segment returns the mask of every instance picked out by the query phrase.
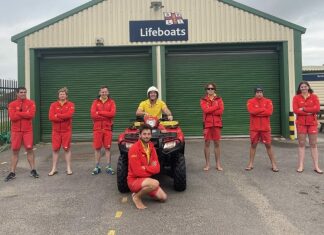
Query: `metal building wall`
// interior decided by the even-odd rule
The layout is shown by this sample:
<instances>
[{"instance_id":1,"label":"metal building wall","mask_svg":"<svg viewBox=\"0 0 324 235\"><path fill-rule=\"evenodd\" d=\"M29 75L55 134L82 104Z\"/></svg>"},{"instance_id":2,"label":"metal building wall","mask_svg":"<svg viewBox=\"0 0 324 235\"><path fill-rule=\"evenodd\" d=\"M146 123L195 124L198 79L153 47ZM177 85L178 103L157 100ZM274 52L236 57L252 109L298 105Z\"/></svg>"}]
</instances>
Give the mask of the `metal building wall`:
<instances>
[{"instance_id":1,"label":"metal building wall","mask_svg":"<svg viewBox=\"0 0 324 235\"><path fill-rule=\"evenodd\" d=\"M66 47L95 46L95 37L104 37L105 45L114 46L141 44L147 43L129 43L129 20L163 20L163 12L169 12L174 11L182 13L183 19L189 19L189 40L186 42L167 42L162 44L212 43L245 42L276 41L288 41L292 36L293 30L278 24L216 0L167 0L163 1L164 8L160 9L156 11L149 7L151 1L135 0L107 0L43 29L28 36L26 40L29 47ZM148 43L151 44L160 44L162 43Z\"/></svg>"},{"instance_id":2,"label":"metal building wall","mask_svg":"<svg viewBox=\"0 0 324 235\"><path fill-rule=\"evenodd\" d=\"M314 92L318 97L320 101L320 104L324 105L324 81L309 81L311 87L314 91Z\"/></svg>"},{"instance_id":3,"label":"metal building wall","mask_svg":"<svg viewBox=\"0 0 324 235\"><path fill-rule=\"evenodd\" d=\"M295 81L294 56L294 33L292 29L229 5L220 1L214 0L163 0L164 8L160 9L156 11L150 7L151 0L106 0L104 1L40 30L25 37L25 76L27 88L30 82L30 61L29 48L77 47L88 47L95 46L95 38L103 37L105 46L154 45L187 44L212 43L244 43L253 42L288 41L289 82L291 87L290 96L292 97L294 93ZM184 19L189 19L189 40L185 42L129 43L129 20L159 20L163 19L163 12L180 12Z\"/></svg>"}]
</instances>

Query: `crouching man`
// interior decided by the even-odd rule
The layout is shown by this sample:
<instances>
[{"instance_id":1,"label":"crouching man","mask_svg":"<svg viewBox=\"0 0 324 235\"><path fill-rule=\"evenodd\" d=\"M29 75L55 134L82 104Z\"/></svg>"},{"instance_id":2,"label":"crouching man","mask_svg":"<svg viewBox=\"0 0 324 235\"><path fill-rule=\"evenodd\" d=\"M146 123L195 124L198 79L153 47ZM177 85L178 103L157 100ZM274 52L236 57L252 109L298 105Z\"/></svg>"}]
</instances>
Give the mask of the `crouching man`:
<instances>
[{"instance_id":1,"label":"crouching man","mask_svg":"<svg viewBox=\"0 0 324 235\"><path fill-rule=\"evenodd\" d=\"M148 195L157 200L162 202L166 201L167 197L166 193L163 191L159 185L159 181L150 177L160 172L160 166L157 155L156 151L153 144L150 140L152 136L152 130L150 126L146 124L140 127L139 139L130 149L128 155L128 173L127 182L131 192L133 201L138 209L144 209L147 207L143 204L142 199L143 195Z\"/></svg>"}]
</instances>

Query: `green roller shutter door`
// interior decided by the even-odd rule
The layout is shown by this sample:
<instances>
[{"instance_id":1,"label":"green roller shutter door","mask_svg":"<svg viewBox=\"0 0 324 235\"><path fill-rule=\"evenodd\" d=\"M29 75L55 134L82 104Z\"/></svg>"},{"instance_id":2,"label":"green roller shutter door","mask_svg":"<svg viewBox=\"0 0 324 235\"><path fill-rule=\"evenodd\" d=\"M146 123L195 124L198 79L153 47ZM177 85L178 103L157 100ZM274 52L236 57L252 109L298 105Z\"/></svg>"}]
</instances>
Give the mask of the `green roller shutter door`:
<instances>
[{"instance_id":1,"label":"green roller shutter door","mask_svg":"<svg viewBox=\"0 0 324 235\"><path fill-rule=\"evenodd\" d=\"M274 105L274 112L271 118L272 134L280 134L280 115L279 66L279 57L277 51L232 51L230 52L198 53L170 53L166 55L166 73L167 95L167 102L176 119L180 120L181 126L186 136L202 136L202 112L200 106L200 98L204 96L204 85L209 82L215 82L217 86L217 94L223 98L225 109L223 117L223 135L249 135L249 115L246 109L246 103L248 99L254 96L253 89L255 85L259 84L263 86L265 91L264 95L272 100Z\"/></svg>"},{"instance_id":2,"label":"green roller shutter door","mask_svg":"<svg viewBox=\"0 0 324 235\"><path fill-rule=\"evenodd\" d=\"M151 56L148 52L147 54L125 55L106 56L62 57L60 58L56 57L40 59L40 90L41 96L40 100L41 139L46 142L51 140L51 124L48 119L49 104L57 99L57 90L62 87L66 86L69 90L69 99L75 103L75 113L73 119L73 141L88 141L92 140L92 121L90 117L90 108L93 101L97 97L100 86L107 85L111 96L116 101L117 113L114 122L114 135L115 137L126 128L130 123L130 119L135 119L135 113L139 103L145 96L147 87L152 86L152 63Z\"/></svg>"}]
</instances>

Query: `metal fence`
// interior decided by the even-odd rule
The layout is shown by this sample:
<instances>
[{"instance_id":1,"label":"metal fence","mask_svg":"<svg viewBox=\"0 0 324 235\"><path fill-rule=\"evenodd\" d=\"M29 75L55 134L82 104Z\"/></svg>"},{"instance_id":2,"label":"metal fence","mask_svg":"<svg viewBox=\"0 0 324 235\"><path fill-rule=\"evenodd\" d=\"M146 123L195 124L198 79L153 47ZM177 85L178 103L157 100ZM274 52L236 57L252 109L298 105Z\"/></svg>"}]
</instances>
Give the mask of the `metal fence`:
<instances>
[{"instance_id":1,"label":"metal fence","mask_svg":"<svg viewBox=\"0 0 324 235\"><path fill-rule=\"evenodd\" d=\"M15 90L18 86L18 82L14 80L8 80L0 79L0 133L2 136L5 132L6 133L10 132L10 123L8 113L8 104L12 101L16 99L16 95Z\"/></svg>"}]
</instances>

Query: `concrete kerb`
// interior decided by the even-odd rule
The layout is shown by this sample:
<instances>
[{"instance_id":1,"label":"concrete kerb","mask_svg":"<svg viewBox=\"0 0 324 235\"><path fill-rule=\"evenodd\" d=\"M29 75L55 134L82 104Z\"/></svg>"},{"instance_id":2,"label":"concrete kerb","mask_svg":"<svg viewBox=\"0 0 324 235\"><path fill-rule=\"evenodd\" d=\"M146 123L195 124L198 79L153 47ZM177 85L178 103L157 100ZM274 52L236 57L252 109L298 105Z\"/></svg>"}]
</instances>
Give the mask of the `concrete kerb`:
<instances>
[{"instance_id":1,"label":"concrete kerb","mask_svg":"<svg viewBox=\"0 0 324 235\"><path fill-rule=\"evenodd\" d=\"M274 146L285 147L291 147L289 146L297 147L298 145L298 139L292 140L284 138L278 137L274 137L273 140L273 144ZM318 136L318 148L324 148L324 133L319 133ZM309 147L309 145L307 142L306 146Z\"/></svg>"},{"instance_id":2,"label":"concrete kerb","mask_svg":"<svg viewBox=\"0 0 324 235\"><path fill-rule=\"evenodd\" d=\"M273 141L272 142L273 146L277 147L288 148L293 148L298 146L298 140L292 140L281 137L273 137ZM73 153L76 154L81 153L85 151L90 155L92 155L92 143L90 142L80 142L76 143L72 143L71 146L72 144ZM52 143L39 143L34 146L34 149L38 152L37 155L45 156L50 157L52 153L51 144ZM5 158L11 156L10 145L8 145L4 151L1 154L0 160ZM318 148L324 148L324 133L319 133L318 136ZM229 138L225 137L220 141L238 141L247 140L248 138L249 137L233 138ZM187 142L202 142L204 138L186 138ZM114 141L113 144L115 151L118 151L117 142ZM20 154L24 154L25 151L22 149L20 153ZM73 145L77 146L77 148L73 147ZM307 147L309 147L308 145L307 143ZM117 149L115 149L116 146Z\"/></svg>"}]
</instances>

